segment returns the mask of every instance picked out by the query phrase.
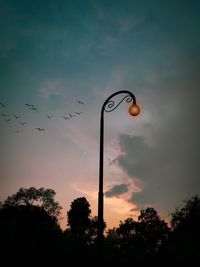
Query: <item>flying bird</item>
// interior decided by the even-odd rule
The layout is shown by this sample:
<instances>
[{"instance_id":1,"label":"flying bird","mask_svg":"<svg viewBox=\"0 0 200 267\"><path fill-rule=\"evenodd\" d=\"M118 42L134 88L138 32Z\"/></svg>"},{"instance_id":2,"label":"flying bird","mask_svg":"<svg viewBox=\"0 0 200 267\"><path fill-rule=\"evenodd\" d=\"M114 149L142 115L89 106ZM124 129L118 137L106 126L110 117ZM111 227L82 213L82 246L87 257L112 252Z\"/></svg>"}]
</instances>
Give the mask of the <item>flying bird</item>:
<instances>
[{"instance_id":1,"label":"flying bird","mask_svg":"<svg viewBox=\"0 0 200 267\"><path fill-rule=\"evenodd\" d=\"M26 122L21 122L19 123L23 126L28 123Z\"/></svg>"},{"instance_id":2,"label":"flying bird","mask_svg":"<svg viewBox=\"0 0 200 267\"><path fill-rule=\"evenodd\" d=\"M115 165L118 163L118 157L114 158L113 160L109 159L108 158L109 163L108 166Z\"/></svg>"},{"instance_id":3,"label":"flying bird","mask_svg":"<svg viewBox=\"0 0 200 267\"><path fill-rule=\"evenodd\" d=\"M50 119L54 116L52 115L50 115L46 114L46 116L49 120Z\"/></svg>"},{"instance_id":4,"label":"flying bird","mask_svg":"<svg viewBox=\"0 0 200 267\"><path fill-rule=\"evenodd\" d=\"M15 119L18 119L22 117L15 114L13 114L13 117L15 117Z\"/></svg>"},{"instance_id":5,"label":"flying bird","mask_svg":"<svg viewBox=\"0 0 200 267\"><path fill-rule=\"evenodd\" d=\"M32 104L27 104L29 103L25 104L25 106L30 107L34 107L34 105Z\"/></svg>"},{"instance_id":6,"label":"flying bird","mask_svg":"<svg viewBox=\"0 0 200 267\"><path fill-rule=\"evenodd\" d=\"M74 112L78 115L79 115L83 113L84 112Z\"/></svg>"},{"instance_id":7,"label":"flying bird","mask_svg":"<svg viewBox=\"0 0 200 267\"><path fill-rule=\"evenodd\" d=\"M68 120L71 118L65 117L67 116L62 116L65 120L69 119Z\"/></svg>"},{"instance_id":8,"label":"flying bird","mask_svg":"<svg viewBox=\"0 0 200 267\"><path fill-rule=\"evenodd\" d=\"M38 128L40 127L36 128L36 130L40 131L44 131L46 129L42 128Z\"/></svg>"},{"instance_id":9,"label":"flying bird","mask_svg":"<svg viewBox=\"0 0 200 267\"><path fill-rule=\"evenodd\" d=\"M76 116L71 114L72 113L67 113L70 117L71 118Z\"/></svg>"},{"instance_id":10,"label":"flying bird","mask_svg":"<svg viewBox=\"0 0 200 267\"><path fill-rule=\"evenodd\" d=\"M1 107L4 108L8 105L1 102L0 103Z\"/></svg>"},{"instance_id":11,"label":"flying bird","mask_svg":"<svg viewBox=\"0 0 200 267\"><path fill-rule=\"evenodd\" d=\"M77 102L76 100L77 103L85 105L84 104L86 103L82 103L84 102L78 100Z\"/></svg>"},{"instance_id":12,"label":"flying bird","mask_svg":"<svg viewBox=\"0 0 200 267\"><path fill-rule=\"evenodd\" d=\"M31 110L38 111L38 109L37 108L33 106L34 107L30 107Z\"/></svg>"}]
</instances>

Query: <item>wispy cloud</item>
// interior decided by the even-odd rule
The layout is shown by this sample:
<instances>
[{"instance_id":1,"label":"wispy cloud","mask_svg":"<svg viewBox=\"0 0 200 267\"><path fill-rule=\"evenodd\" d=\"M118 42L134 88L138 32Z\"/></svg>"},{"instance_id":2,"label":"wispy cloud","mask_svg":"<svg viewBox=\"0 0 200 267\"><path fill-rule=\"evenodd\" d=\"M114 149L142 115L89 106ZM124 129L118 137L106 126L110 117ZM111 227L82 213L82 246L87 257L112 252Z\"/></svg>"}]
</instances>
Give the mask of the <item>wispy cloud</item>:
<instances>
[{"instance_id":1,"label":"wispy cloud","mask_svg":"<svg viewBox=\"0 0 200 267\"><path fill-rule=\"evenodd\" d=\"M142 15L141 16L135 15L136 16L129 17L119 18L119 20L118 20L120 32L124 33L134 30L134 28L135 28L146 19L146 16Z\"/></svg>"},{"instance_id":2,"label":"wispy cloud","mask_svg":"<svg viewBox=\"0 0 200 267\"><path fill-rule=\"evenodd\" d=\"M129 194L128 192L122 197L118 197L114 196L109 198L107 197L104 198L105 214L105 216L106 222L108 218L108 227L114 226L114 225L118 224L120 219L124 219L128 217L131 217L136 218L139 213L139 210L138 210L136 205L128 201L127 200ZM92 205L93 209L93 211L97 213L98 199L98 192L97 188L95 191L95 185L91 186L91 184L80 183L79 185L75 184L72 185L72 186L76 192L77 191L80 195L87 197L87 198ZM112 220L109 216L108 211L112 212L113 214L113 218L115 218L115 222L113 226L113 224ZM131 185L130 183L129 188L131 191Z\"/></svg>"},{"instance_id":3,"label":"wispy cloud","mask_svg":"<svg viewBox=\"0 0 200 267\"><path fill-rule=\"evenodd\" d=\"M126 184L118 184L120 185L116 185L112 187L112 188L105 192L105 196L108 197L119 196L123 194L128 192L128 185Z\"/></svg>"},{"instance_id":4,"label":"wispy cloud","mask_svg":"<svg viewBox=\"0 0 200 267\"><path fill-rule=\"evenodd\" d=\"M66 81L58 80L47 80L43 81L38 91L41 96L45 98L48 98L53 95L53 96L55 95L63 97L71 96L71 89L69 89L69 88Z\"/></svg>"}]
</instances>

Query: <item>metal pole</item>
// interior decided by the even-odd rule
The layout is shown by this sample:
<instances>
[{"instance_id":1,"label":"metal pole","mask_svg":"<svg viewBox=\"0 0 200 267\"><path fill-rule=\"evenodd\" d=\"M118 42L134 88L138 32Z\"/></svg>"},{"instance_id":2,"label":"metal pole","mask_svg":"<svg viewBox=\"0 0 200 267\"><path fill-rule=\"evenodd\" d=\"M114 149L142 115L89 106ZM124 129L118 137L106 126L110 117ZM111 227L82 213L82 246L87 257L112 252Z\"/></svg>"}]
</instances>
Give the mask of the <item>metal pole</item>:
<instances>
[{"instance_id":1,"label":"metal pole","mask_svg":"<svg viewBox=\"0 0 200 267\"><path fill-rule=\"evenodd\" d=\"M126 99L126 102L129 103L132 101L132 106L136 105L136 101L135 97L131 92L124 90L123 90L115 93L114 93L107 98L103 105L101 110L100 125L100 145L99 166L99 183L98 204L98 246L99 260L102 261L103 259L104 236L103 231L104 233L104 224L103 215L104 205L103 180L103 171L104 151L104 111L107 112L111 112L114 110ZM119 94L126 94L126 95L120 102L115 105L115 102L110 99Z\"/></svg>"},{"instance_id":2,"label":"metal pole","mask_svg":"<svg viewBox=\"0 0 200 267\"><path fill-rule=\"evenodd\" d=\"M99 184L98 203L98 244L99 256L100 260L102 260L103 254L103 247L104 237L103 232L104 228L103 215L103 202L104 198L103 187L103 170L104 152L104 114L103 109L101 113L100 126L100 152L99 171Z\"/></svg>"}]
</instances>

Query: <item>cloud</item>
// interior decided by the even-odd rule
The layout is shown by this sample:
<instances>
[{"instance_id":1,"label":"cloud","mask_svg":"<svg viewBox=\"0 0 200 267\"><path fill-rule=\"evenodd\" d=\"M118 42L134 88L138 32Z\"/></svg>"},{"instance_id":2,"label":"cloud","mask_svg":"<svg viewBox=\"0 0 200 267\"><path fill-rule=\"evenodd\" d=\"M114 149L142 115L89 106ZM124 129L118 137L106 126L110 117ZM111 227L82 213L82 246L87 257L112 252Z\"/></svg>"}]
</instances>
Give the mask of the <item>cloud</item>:
<instances>
[{"instance_id":1,"label":"cloud","mask_svg":"<svg viewBox=\"0 0 200 267\"><path fill-rule=\"evenodd\" d=\"M126 218L131 216L136 219L138 216L138 211L133 203L128 202L125 198L120 198L120 196L113 196L112 198L108 197L107 196L104 200L105 216L105 220L108 224L107 225L108 228L116 226L119 222L121 220L125 220ZM96 191L96 187L95 185L91 186L91 183L80 182L79 184L73 184L72 186L76 192L78 192L79 196L81 195L86 197L89 201L90 202L93 214L95 215L97 214L98 200L98 192Z\"/></svg>"},{"instance_id":2,"label":"cloud","mask_svg":"<svg viewBox=\"0 0 200 267\"><path fill-rule=\"evenodd\" d=\"M121 185L116 185L114 186L106 192L105 191L105 196L109 198L109 197L118 196L128 192L128 185L126 184L119 184Z\"/></svg>"},{"instance_id":3,"label":"cloud","mask_svg":"<svg viewBox=\"0 0 200 267\"><path fill-rule=\"evenodd\" d=\"M124 135L120 135L119 140L120 145L124 153L118 156L118 164L130 177L139 179L143 184L141 191L133 193L129 201L135 204L142 208L148 205L152 205L167 212L171 212L188 194L192 195L200 192L200 183L198 171L199 145L199 135L200 129L198 121L198 100L200 96L199 91L196 89L198 85L193 79L190 84L190 88L182 84L181 88L175 88L161 91L157 91L155 99L151 98L151 104L148 105L148 112L150 113L149 130L152 142L149 142L145 136L145 132L139 136ZM152 97L155 93L152 90Z\"/></svg>"},{"instance_id":4,"label":"cloud","mask_svg":"<svg viewBox=\"0 0 200 267\"><path fill-rule=\"evenodd\" d=\"M39 90L39 93L42 97L47 98L51 97L52 96L56 96L65 97L68 92L69 94L69 90L70 91L66 85L66 82L59 80L44 80Z\"/></svg>"}]
</instances>

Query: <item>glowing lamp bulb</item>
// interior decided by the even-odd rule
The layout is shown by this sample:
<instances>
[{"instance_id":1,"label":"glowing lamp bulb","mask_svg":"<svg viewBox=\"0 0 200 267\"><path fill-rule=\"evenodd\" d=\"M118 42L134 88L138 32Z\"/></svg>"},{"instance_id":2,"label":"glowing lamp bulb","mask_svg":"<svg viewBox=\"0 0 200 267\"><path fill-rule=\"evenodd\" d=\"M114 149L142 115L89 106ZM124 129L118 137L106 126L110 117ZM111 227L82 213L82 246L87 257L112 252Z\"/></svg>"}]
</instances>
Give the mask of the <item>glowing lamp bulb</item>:
<instances>
[{"instance_id":1,"label":"glowing lamp bulb","mask_svg":"<svg viewBox=\"0 0 200 267\"><path fill-rule=\"evenodd\" d=\"M130 106L129 110L129 114L132 116L137 116L140 112L140 108L135 102L134 104Z\"/></svg>"}]
</instances>

